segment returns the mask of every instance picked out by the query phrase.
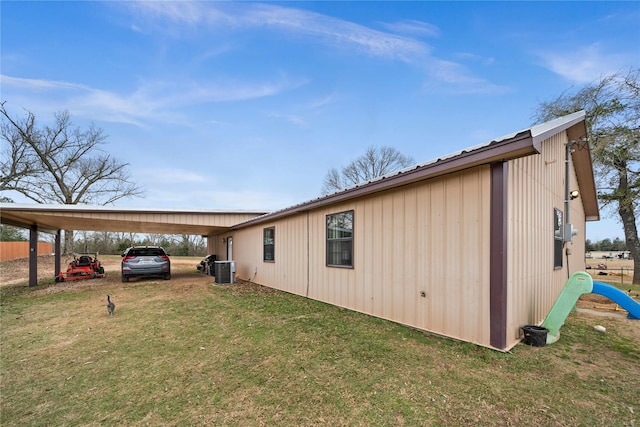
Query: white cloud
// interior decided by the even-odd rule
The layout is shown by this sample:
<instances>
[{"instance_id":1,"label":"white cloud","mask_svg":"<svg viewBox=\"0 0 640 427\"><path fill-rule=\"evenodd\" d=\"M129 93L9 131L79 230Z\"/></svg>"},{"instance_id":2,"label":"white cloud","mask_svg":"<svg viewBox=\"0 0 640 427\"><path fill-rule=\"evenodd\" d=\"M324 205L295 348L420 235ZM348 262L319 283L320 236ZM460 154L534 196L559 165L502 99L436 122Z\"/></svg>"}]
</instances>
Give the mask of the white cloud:
<instances>
[{"instance_id":1,"label":"white cloud","mask_svg":"<svg viewBox=\"0 0 640 427\"><path fill-rule=\"evenodd\" d=\"M223 209L248 210L276 210L285 208L293 205L300 201L294 199L291 195L279 193L261 192L245 190L233 191L210 190L203 193L205 206L211 206Z\"/></svg>"},{"instance_id":2,"label":"white cloud","mask_svg":"<svg viewBox=\"0 0 640 427\"><path fill-rule=\"evenodd\" d=\"M127 4L135 13L137 18L145 16L148 27L157 28L167 32L166 26L157 26L158 21L175 25L185 25L189 27L207 27L212 31L219 31L223 27L232 30L243 30L255 28L268 28L278 31L287 31L316 38L335 47L356 49L367 55L410 62L416 55L425 55L429 49L427 45L415 40L374 30L363 26L310 11L267 4L212 2L193 3L189 2L136 2Z\"/></svg>"},{"instance_id":3,"label":"white cloud","mask_svg":"<svg viewBox=\"0 0 640 427\"><path fill-rule=\"evenodd\" d=\"M603 76L615 73L628 64L632 62L632 58L624 54L605 52L600 43L595 43L590 45L581 47L574 47L563 51L557 50L553 51L539 52L537 54L542 61L542 66L572 82L581 83L589 83Z\"/></svg>"},{"instance_id":4,"label":"white cloud","mask_svg":"<svg viewBox=\"0 0 640 427\"><path fill-rule=\"evenodd\" d=\"M429 50L428 46L415 40L378 31L353 23L312 12L295 9L266 5L260 5L246 15L248 21L260 25L293 31L298 33L316 37L335 47L349 47L354 48L367 55L410 62L417 56L426 55Z\"/></svg>"},{"instance_id":5,"label":"white cloud","mask_svg":"<svg viewBox=\"0 0 640 427\"><path fill-rule=\"evenodd\" d=\"M288 32L322 43L335 49L356 51L362 55L407 63L426 72L426 86L451 93L481 93L504 92L504 88L477 77L466 67L458 63L441 60L432 56L428 45L417 40L379 31L354 23L313 12L268 4L213 2L115 2L113 7L127 7L136 27L144 31L159 29L164 37L169 26L181 37L188 37L190 28L197 27L212 31L243 31L257 28ZM216 76L215 80L198 81L177 79L141 81L136 88L127 93L105 90L71 82L21 78L2 75L2 87L5 95L12 91L13 101L30 96L29 104L58 109L55 105L62 105L73 114L98 120L125 123L141 127L149 126L158 121L187 124L190 120L187 115L178 112L180 108L212 103L235 102L273 96L299 87L308 83L306 79L291 78L285 75L261 77L261 81L244 81ZM395 24L406 31L435 34L437 29L424 22L409 20ZM196 63L234 48L225 44L194 57ZM300 117L290 116L288 120L302 124ZM324 99L324 103L332 101L332 97ZM202 32L198 31L198 37L202 37Z\"/></svg>"},{"instance_id":6,"label":"white cloud","mask_svg":"<svg viewBox=\"0 0 640 427\"><path fill-rule=\"evenodd\" d=\"M177 168L169 168L163 167L161 173L159 173L157 168L149 169L140 169L135 171L136 178L147 187L154 187L160 184L169 184L178 188L185 184L190 184L207 183L210 185L215 185L216 183L212 177L189 170Z\"/></svg>"},{"instance_id":7,"label":"white cloud","mask_svg":"<svg viewBox=\"0 0 640 427\"><path fill-rule=\"evenodd\" d=\"M285 114L272 111L267 113L267 116L273 118L280 119L298 126L302 126L306 125L305 119L297 115L289 114Z\"/></svg>"},{"instance_id":8,"label":"white cloud","mask_svg":"<svg viewBox=\"0 0 640 427\"><path fill-rule=\"evenodd\" d=\"M340 97L335 93L330 94L323 97L310 102L308 106L309 109L316 109L321 108L325 106L330 105L337 101Z\"/></svg>"},{"instance_id":9,"label":"white cloud","mask_svg":"<svg viewBox=\"0 0 640 427\"><path fill-rule=\"evenodd\" d=\"M119 205L134 207L157 207L183 209L211 209L234 210L273 210L280 209L290 206L299 201L289 194L266 191L257 191L240 188L226 189L225 178L218 177L215 171L201 173L195 170L176 167L166 167L160 168L140 168L135 171L135 176L138 182L145 190L144 197L120 202Z\"/></svg>"},{"instance_id":10,"label":"white cloud","mask_svg":"<svg viewBox=\"0 0 640 427\"><path fill-rule=\"evenodd\" d=\"M483 64L484 65L492 65L496 60L492 57L488 57L472 53L464 52L457 52L454 56L459 59Z\"/></svg>"},{"instance_id":11,"label":"white cloud","mask_svg":"<svg viewBox=\"0 0 640 427\"><path fill-rule=\"evenodd\" d=\"M252 210L271 211L285 208L299 201L294 199L291 195L278 193L261 192L237 189L227 191L218 189L213 185L204 185L197 187L185 187L183 191L176 192L174 188L169 189L156 186L147 190L144 199L137 199L131 202L122 202L121 206L136 207L156 207L180 209L211 209L248 211Z\"/></svg>"},{"instance_id":12,"label":"white cloud","mask_svg":"<svg viewBox=\"0 0 640 427\"><path fill-rule=\"evenodd\" d=\"M87 116L106 121L126 123L145 127L145 122L159 120L177 123L186 120L182 115L176 113L175 109L196 104L239 101L272 96L295 88L306 83L302 80L293 81L281 76L272 81L256 82L243 82L234 80L212 83L174 82L152 81L144 83L131 94L123 94L92 88L88 86L69 82L51 81L39 79L27 79L1 75L3 90L5 94L12 89L19 89L24 96L28 91L30 96L41 99L40 104L45 106L47 97L56 97L57 104L62 104L74 115Z\"/></svg>"},{"instance_id":13,"label":"white cloud","mask_svg":"<svg viewBox=\"0 0 640 427\"><path fill-rule=\"evenodd\" d=\"M80 89L84 90L89 87L79 84L60 81L37 79L32 79L20 78L7 75L1 73L0 80L3 85L34 91L44 90L65 89Z\"/></svg>"},{"instance_id":14,"label":"white cloud","mask_svg":"<svg viewBox=\"0 0 640 427\"><path fill-rule=\"evenodd\" d=\"M449 61L439 60L435 60L426 64L426 68L431 76L435 77L435 81L430 80L425 83L426 90L430 92L439 92L455 94L501 94L511 91L509 87L495 84L471 74L463 65ZM443 82L449 84L444 86L437 82Z\"/></svg>"},{"instance_id":15,"label":"white cloud","mask_svg":"<svg viewBox=\"0 0 640 427\"><path fill-rule=\"evenodd\" d=\"M380 24L385 28L396 33L407 34L411 34L421 36L425 36L436 37L440 36L440 29L436 26L423 21L413 20L404 20L398 22Z\"/></svg>"},{"instance_id":16,"label":"white cloud","mask_svg":"<svg viewBox=\"0 0 640 427\"><path fill-rule=\"evenodd\" d=\"M458 93L473 93L504 92L505 88L472 76L470 70L460 64L440 60L431 56L431 47L415 39L375 30L365 26L313 12L267 4L216 2L188 3L171 3L170 8L163 2L137 2L132 4L136 11L150 18L149 25L156 25L154 20L169 20L173 25L182 24L188 26L207 26L211 31L234 30L238 31L265 28L275 31L282 31L309 38L339 50L351 50L367 56L398 61L420 67L428 62L430 85L438 86L444 83L453 86L447 91ZM415 20L408 20L385 26L399 32L436 36L440 33L438 28L430 24Z\"/></svg>"}]
</instances>

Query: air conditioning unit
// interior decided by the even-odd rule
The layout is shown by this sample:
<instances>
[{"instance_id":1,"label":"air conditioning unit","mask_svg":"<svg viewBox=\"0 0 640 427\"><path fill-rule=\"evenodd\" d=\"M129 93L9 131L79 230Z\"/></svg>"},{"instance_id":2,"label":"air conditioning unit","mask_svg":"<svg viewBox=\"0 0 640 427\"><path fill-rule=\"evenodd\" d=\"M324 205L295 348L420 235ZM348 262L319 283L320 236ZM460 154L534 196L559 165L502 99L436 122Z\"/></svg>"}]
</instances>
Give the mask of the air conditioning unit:
<instances>
[{"instance_id":1,"label":"air conditioning unit","mask_svg":"<svg viewBox=\"0 0 640 427\"><path fill-rule=\"evenodd\" d=\"M230 284L235 283L235 271L236 273L235 261L215 261L214 265L215 271L215 282L219 284Z\"/></svg>"}]
</instances>

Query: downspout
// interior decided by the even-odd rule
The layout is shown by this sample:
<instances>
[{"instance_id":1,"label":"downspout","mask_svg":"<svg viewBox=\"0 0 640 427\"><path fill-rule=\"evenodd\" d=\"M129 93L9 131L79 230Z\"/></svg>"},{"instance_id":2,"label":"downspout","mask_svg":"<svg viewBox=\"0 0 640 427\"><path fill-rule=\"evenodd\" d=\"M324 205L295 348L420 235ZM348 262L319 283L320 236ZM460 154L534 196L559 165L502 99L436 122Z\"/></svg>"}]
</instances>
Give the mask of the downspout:
<instances>
[{"instance_id":1,"label":"downspout","mask_svg":"<svg viewBox=\"0 0 640 427\"><path fill-rule=\"evenodd\" d=\"M565 170L565 210L564 214L565 218L565 226L564 237L565 243L571 240L571 235L567 236L566 231L568 225L570 225L570 208L569 204L570 200L570 166L571 146L577 142L575 141L569 141L566 145Z\"/></svg>"},{"instance_id":2,"label":"downspout","mask_svg":"<svg viewBox=\"0 0 640 427\"><path fill-rule=\"evenodd\" d=\"M306 214L307 226L306 224L307 238L307 263L306 268L307 272L307 276L306 281L307 279L306 293L305 297L307 298L309 297L310 275L310 243L309 238L310 234L309 225L309 211L307 211Z\"/></svg>"},{"instance_id":3,"label":"downspout","mask_svg":"<svg viewBox=\"0 0 640 427\"><path fill-rule=\"evenodd\" d=\"M570 249L568 247L567 243L572 241L572 226L570 220L570 167L571 147L577 142L573 141L569 141L566 145L565 164L565 202L564 211L565 223L563 233L564 246L566 262L567 279L570 275L569 260Z\"/></svg>"}]
</instances>

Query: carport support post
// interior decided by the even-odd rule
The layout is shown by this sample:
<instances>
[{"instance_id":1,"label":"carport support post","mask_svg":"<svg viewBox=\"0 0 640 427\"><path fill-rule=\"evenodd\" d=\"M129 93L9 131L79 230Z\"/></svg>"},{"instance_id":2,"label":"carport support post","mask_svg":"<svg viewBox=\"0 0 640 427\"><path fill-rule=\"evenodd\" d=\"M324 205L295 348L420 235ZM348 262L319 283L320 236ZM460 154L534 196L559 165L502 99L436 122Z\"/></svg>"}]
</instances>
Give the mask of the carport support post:
<instances>
[{"instance_id":1,"label":"carport support post","mask_svg":"<svg viewBox=\"0 0 640 427\"><path fill-rule=\"evenodd\" d=\"M60 274L61 270L61 230L57 230L55 237L54 249L55 259L54 266L55 272L55 276L53 277L57 278Z\"/></svg>"},{"instance_id":2,"label":"carport support post","mask_svg":"<svg viewBox=\"0 0 640 427\"><path fill-rule=\"evenodd\" d=\"M37 254L38 240L38 232L37 225L32 225L30 228L30 235L29 268L29 286L32 287L37 286L38 279L37 274L37 260L38 252Z\"/></svg>"}]
</instances>

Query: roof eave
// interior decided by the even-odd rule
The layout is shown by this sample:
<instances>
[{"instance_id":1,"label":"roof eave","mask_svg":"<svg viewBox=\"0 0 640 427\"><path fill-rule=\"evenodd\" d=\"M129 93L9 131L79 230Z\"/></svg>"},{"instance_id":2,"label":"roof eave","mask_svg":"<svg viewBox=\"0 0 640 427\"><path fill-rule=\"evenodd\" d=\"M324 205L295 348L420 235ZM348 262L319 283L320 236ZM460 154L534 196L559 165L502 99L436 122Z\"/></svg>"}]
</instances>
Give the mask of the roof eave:
<instances>
[{"instance_id":1,"label":"roof eave","mask_svg":"<svg viewBox=\"0 0 640 427\"><path fill-rule=\"evenodd\" d=\"M585 120L581 120L576 122L566 130L569 142L578 142L573 150L571 155L578 185L586 221L596 221L600 220L599 207L591 154L587 141L588 138Z\"/></svg>"},{"instance_id":2,"label":"roof eave","mask_svg":"<svg viewBox=\"0 0 640 427\"><path fill-rule=\"evenodd\" d=\"M586 128L584 127L584 123L586 115L585 111L579 111L532 127L531 132L533 140L533 145L538 152L541 153L541 144L547 139L563 131L568 130L581 123L584 130L582 136L586 137ZM571 136L568 137L572 140ZM579 138L578 136L575 140Z\"/></svg>"}]
</instances>

